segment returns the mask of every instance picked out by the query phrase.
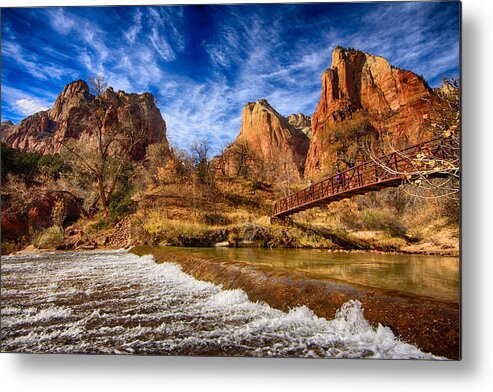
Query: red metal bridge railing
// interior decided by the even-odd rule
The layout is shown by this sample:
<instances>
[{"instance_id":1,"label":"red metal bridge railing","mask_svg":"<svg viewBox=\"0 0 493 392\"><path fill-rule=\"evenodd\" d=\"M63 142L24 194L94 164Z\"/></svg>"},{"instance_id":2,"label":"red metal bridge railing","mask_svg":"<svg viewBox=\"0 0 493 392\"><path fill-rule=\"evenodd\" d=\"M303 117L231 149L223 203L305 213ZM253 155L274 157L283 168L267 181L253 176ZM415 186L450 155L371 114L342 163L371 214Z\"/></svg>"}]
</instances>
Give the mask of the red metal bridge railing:
<instances>
[{"instance_id":1,"label":"red metal bridge railing","mask_svg":"<svg viewBox=\"0 0 493 392\"><path fill-rule=\"evenodd\" d=\"M299 207L322 202L340 195L342 199L345 193L348 198L348 193L353 191L375 188L375 190L386 186L393 181L400 183L407 178L412 178L418 175L420 170L416 165L421 157L443 160L458 157L457 147L452 145L449 138L439 138L411 146L407 148L384 155L350 168L307 187L275 202L273 209L273 216L282 218L298 211Z\"/></svg>"}]
</instances>

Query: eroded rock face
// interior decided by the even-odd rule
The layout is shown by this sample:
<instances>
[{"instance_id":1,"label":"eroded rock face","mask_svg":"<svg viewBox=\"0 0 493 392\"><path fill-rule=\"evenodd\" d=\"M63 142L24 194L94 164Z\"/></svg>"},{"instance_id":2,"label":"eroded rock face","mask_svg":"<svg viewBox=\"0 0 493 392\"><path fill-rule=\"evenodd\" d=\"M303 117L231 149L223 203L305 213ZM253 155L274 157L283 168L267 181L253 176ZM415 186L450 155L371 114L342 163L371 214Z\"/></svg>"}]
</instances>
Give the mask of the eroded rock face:
<instances>
[{"instance_id":1,"label":"eroded rock face","mask_svg":"<svg viewBox=\"0 0 493 392\"><path fill-rule=\"evenodd\" d=\"M2 194L2 207L1 226L2 238L9 240L16 240L22 237L29 237L29 227L35 232L53 225L52 216L52 211L57 201L62 201L64 208L64 223L69 224L78 220L84 213L81 205L81 201L64 192L46 191L35 189L36 198L29 203L23 206L12 206L12 195L8 194Z\"/></svg>"},{"instance_id":2,"label":"eroded rock face","mask_svg":"<svg viewBox=\"0 0 493 392\"><path fill-rule=\"evenodd\" d=\"M230 175L234 175L236 170L235 165L230 158L230 152L239 146L247 146L255 153L258 158L263 160L268 163L278 163L284 166L286 171L298 180L302 177L307 153L309 146L309 139L300 129L289 122L287 118L278 113L265 99L258 100L260 101L247 103L244 107L242 117L242 123L239 135L231 147L228 148L223 155L225 162L225 171Z\"/></svg>"},{"instance_id":3,"label":"eroded rock face","mask_svg":"<svg viewBox=\"0 0 493 392\"><path fill-rule=\"evenodd\" d=\"M334 141L322 130L329 125L348 121L356 111L363 111L377 130L382 134L389 135L390 139L400 145L413 144L427 138L423 131L423 116L430 111L434 94L423 78L409 71L396 68L383 58L359 51L336 47L332 54L332 66L322 74L322 92L317 108L312 118L312 136L305 169L306 175L314 175L327 169L329 165L334 165L336 158L325 154L328 145Z\"/></svg>"},{"instance_id":4,"label":"eroded rock face","mask_svg":"<svg viewBox=\"0 0 493 392\"><path fill-rule=\"evenodd\" d=\"M27 151L35 151L45 154L55 153L60 151L64 142L71 138L79 138L84 135L90 135L95 129L97 104L96 99L90 92L86 82L79 80L67 85L57 98L52 109L36 113L23 120L17 125L4 128L3 122L1 140L6 142L9 146ZM168 145L166 137L166 125L159 110L156 106L152 95L148 93L138 94L129 94L122 91L114 92L110 86L102 95L105 111L103 127L114 127L118 129L126 129L142 136L131 151L132 155L135 159L143 158L146 146L155 143L163 143Z\"/></svg>"},{"instance_id":5,"label":"eroded rock face","mask_svg":"<svg viewBox=\"0 0 493 392\"><path fill-rule=\"evenodd\" d=\"M302 113L297 113L299 114L292 114L287 117L288 122L292 125L297 129L304 133L309 139L311 136L311 132L312 128L311 123L311 117L307 116Z\"/></svg>"},{"instance_id":6,"label":"eroded rock face","mask_svg":"<svg viewBox=\"0 0 493 392\"><path fill-rule=\"evenodd\" d=\"M14 130L14 124L12 121L8 120L6 121L2 121L1 123L0 140L3 141L9 137L12 133Z\"/></svg>"}]
</instances>

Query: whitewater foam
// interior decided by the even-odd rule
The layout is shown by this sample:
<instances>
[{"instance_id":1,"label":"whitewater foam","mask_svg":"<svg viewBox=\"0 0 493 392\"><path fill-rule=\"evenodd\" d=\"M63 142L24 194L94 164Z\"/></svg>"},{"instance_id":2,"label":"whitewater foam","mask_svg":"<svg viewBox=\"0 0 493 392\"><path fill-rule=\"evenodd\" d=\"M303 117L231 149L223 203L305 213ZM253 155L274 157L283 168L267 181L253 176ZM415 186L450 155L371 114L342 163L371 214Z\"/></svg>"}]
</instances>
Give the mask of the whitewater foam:
<instances>
[{"instance_id":1,"label":"whitewater foam","mask_svg":"<svg viewBox=\"0 0 493 392\"><path fill-rule=\"evenodd\" d=\"M114 251L54 254L45 254L38 257L15 256L4 259L2 265L2 351L120 353L179 355L226 355L358 358L408 358L439 359L433 355L424 353L414 346L399 341L388 327L372 327L365 318L359 301L348 301L337 313L333 321L318 317L304 305L285 312L273 308L262 302L251 302L243 290L225 290L215 284L199 281L184 273L179 266L171 263L156 264L150 255L140 257L120 250Z\"/></svg>"}]
</instances>

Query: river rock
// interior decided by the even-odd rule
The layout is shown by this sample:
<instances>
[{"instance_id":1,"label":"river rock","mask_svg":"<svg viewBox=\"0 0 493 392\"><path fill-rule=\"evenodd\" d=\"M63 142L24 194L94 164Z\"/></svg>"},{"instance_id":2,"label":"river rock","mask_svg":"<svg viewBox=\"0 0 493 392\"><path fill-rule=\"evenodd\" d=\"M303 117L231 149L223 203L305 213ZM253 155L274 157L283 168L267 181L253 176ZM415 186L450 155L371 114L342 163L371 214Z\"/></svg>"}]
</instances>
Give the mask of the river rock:
<instances>
[{"instance_id":1,"label":"river rock","mask_svg":"<svg viewBox=\"0 0 493 392\"><path fill-rule=\"evenodd\" d=\"M222 241L224 242L219 242L214 244L215 247L229 247L232 245L227 241Z\"/></svg>"}]
</instances>

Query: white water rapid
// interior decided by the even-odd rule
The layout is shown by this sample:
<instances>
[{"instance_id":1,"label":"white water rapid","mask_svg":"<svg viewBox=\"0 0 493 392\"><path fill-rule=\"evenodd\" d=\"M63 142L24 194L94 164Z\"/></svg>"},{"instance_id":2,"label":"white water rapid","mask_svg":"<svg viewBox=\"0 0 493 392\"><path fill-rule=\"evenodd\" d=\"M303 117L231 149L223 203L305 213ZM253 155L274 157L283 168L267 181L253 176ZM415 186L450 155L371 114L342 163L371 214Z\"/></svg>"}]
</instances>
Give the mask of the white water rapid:
<instances>
[{"instance_id":1,"label":"white water rapid","mask_svg":"<svg viewBox=\"0 0 493 392\"><path fill-rule=\"evenodd\" d=\"M393 358L439 359L423 352L414 346L397 340L389 329L382 326L372 328L363 316L359 302L350 301L341 308L334 320L319 319L308 307L298 307L286 313L272 308L266 304L251 302L242 290L225 290L218 286L197 280L181 271L177 265L170 263L156 264L151 256L138 257L125 251L97 251L99 252L65 253L2 257L1 325L2 351L19 352L158 354L163 355L230 355L276 357Z\"/></svg>"}]
</instances>

